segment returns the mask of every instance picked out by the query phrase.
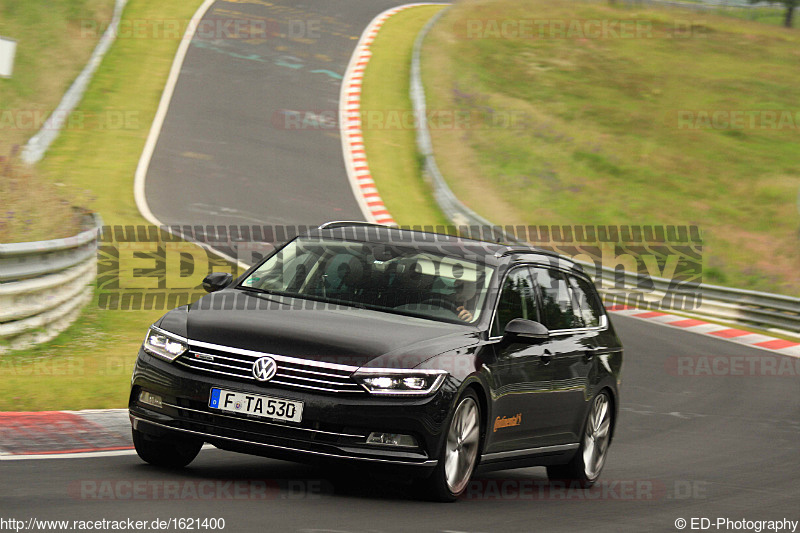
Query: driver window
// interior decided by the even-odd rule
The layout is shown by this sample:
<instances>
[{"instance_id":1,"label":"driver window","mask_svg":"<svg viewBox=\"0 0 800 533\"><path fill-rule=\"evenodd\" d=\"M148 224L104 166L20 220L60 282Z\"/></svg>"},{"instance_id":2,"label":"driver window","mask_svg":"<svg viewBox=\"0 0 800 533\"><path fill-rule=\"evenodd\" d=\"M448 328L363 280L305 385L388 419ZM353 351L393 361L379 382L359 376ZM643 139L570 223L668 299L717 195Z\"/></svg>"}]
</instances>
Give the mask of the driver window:
<instances>
[{"instance_id":1,"label":"driver window","mask_svg":"<svg viewBox=\"0 0 800 533\"><path fill-rule=\"evenodd\" d=\"M513 319L520 318L537 321L539 320L533 290L533 285L529 269L525 267L515 268L506 278L500 296L491 335L496 336L502 336L507 323Z\"/></svg>"}]
</instances>

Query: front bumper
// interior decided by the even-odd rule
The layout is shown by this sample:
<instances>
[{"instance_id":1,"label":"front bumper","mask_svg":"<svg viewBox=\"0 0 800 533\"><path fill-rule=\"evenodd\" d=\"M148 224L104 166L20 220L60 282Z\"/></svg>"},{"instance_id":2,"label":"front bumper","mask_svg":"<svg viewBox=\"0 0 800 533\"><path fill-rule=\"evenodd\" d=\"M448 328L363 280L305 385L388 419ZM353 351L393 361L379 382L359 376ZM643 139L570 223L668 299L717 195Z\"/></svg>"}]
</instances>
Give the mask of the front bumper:
<instances>
[{"instance_id":1,"label":"front bumper","mask_svg":"<svg viewBox=\"0 0 800 533\"><path fill-rule=\"evenodd\" d=\"M155 436L178 433L197 438L223 449L301 462L332 461L341 460L379 466L400 466L414 475L427 475L436 466L443 443L445 425L457 392L457 387L449 378L435 394L422 398L377 396L366 393L316 393L247 382L196 373L158 359L140 350L133 374L129 408L133 429ZM243 414L222 412L208 407L211 387L283 398L303 402L303 419L301 423L282 422ZM404 448L382 445L366 444L367 435L376 431L413 435L420 446ZM143 389L162 396L162 406L158 408L138 402L139 392Z\"/></svg>"}]
</instances>

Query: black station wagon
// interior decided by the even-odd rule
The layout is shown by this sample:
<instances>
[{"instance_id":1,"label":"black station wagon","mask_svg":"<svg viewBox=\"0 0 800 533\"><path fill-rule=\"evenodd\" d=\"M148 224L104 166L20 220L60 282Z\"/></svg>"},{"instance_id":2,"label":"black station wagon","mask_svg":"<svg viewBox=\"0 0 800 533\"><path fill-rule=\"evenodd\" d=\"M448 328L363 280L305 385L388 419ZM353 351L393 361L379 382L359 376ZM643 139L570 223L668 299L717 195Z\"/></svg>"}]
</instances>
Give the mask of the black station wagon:
<instances>
[{"instance_id":1,"label":"black station wagon","mask_svg":"<svg viewBox=\"0 0 800 533\"><path fill-rule=\"evenodd\" d=\"M549 477L588 487L598 480L617 421L622 347L591 280L575 262L547 251L360 223L332 222L286 243L234 281L229 274L210 274L203 284L210 293L193 304L174 309L152 325L139 352L132 379L129 408L136 450L144 461L158 466L181 467L191 463L205 442L222 449L296 461L349 461L375 468L389 468L413 479L435 500L453 501L462 494L475 471L546 465Z\"/></svg>"}]
</instances>

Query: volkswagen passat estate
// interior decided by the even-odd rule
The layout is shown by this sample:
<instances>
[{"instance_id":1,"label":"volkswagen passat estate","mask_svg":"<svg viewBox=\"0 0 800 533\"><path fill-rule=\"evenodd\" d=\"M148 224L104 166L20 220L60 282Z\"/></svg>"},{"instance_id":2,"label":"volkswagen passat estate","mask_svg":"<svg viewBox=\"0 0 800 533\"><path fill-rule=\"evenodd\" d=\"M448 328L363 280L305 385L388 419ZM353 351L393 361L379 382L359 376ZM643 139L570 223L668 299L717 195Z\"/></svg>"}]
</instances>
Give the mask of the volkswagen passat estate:
<instances>
[{"instance_id":1,"label":"volkswagen passat estate","mask_svg":"<svg viewBox=\"0 0 800 533\"><path fill-rule=\"evenodd\" d=\"M457 500L475 471L546 465L548 476L589 487L599 478L617 422L622 347L592 282L576 263L547 251L366 224L339 222L327 224L287 243L235 280L225 273L210 274L203 284L210 293L195 303L172 310L150 327L135 363L129 407L135 449L145 462L164 467L182 467L193 461L204 442L226 450L297 461L346 461L389 469L414 479L434 500Z\"/></svg>"}]
</instances>

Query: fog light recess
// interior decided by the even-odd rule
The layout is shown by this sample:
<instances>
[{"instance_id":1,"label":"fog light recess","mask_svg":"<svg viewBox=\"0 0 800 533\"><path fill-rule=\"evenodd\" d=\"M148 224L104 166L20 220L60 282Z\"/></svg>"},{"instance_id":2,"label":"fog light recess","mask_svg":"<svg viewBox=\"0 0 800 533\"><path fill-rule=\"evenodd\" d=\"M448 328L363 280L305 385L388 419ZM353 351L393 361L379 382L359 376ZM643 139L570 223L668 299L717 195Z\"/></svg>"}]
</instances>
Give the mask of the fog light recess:
<instances>
[{"instance_id":1,"label":"fog light recess","mask_svg":"<svg viewBox=\"0 0 800 533\"><path fill-rule=\"evenodd\" d=\"M139 396L139 402L145 404L160 408L162 407L162 400L161 396L157 395L145 390L141 390Z\"/></svg>"},{"instance_id":2,"label":"fog light recess","mask_svg":"<svg viewBox=\"0 0 800 533\"><path fill-rule=\"evenodd\" d=\"M370 444L386 446L407 447L418 447L417 441L413 436L409 435L381 432L372 432L368 437L366 443Z\"/></svg>"}]
</instances>

